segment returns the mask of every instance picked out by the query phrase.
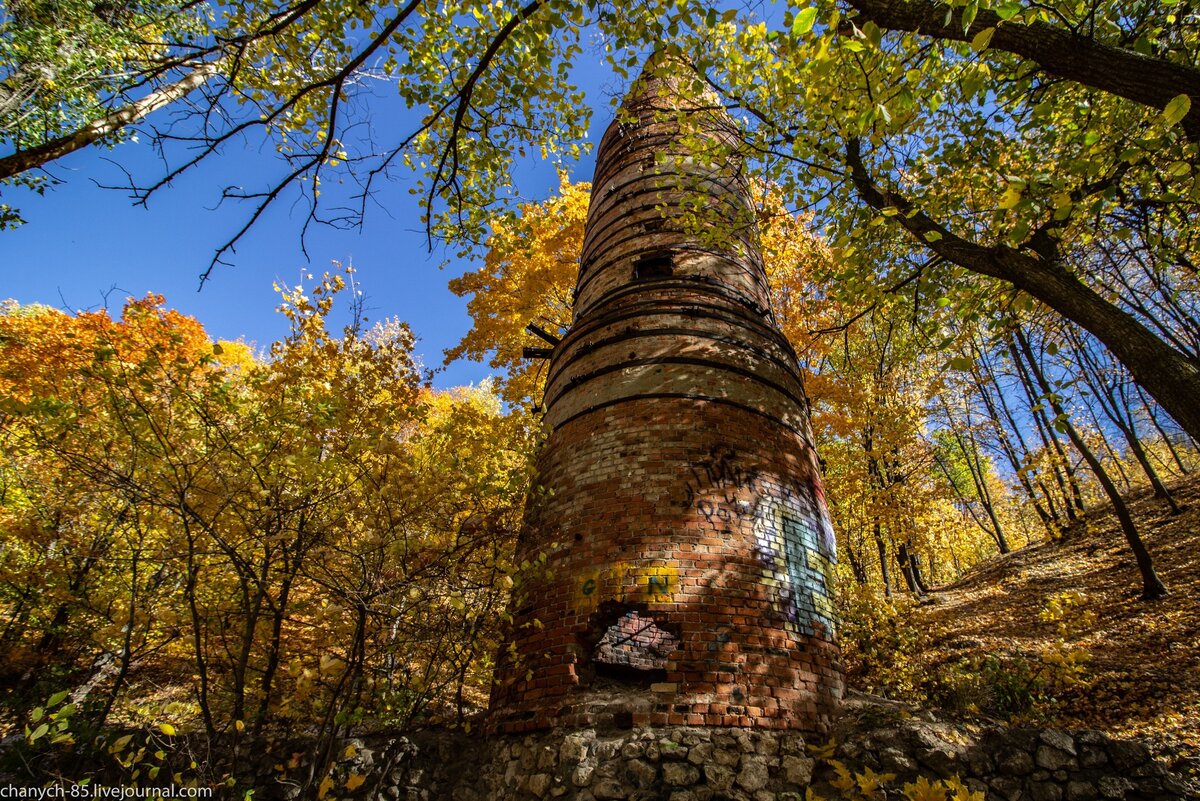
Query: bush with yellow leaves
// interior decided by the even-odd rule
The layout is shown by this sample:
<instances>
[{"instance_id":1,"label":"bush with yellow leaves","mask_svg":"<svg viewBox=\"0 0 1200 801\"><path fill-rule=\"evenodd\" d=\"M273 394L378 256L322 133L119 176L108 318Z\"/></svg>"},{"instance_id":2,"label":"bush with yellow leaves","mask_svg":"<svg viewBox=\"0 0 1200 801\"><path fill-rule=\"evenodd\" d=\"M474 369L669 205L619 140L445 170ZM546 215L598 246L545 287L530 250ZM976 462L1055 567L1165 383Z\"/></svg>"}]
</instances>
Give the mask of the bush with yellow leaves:
<instances>
[{"instance_id":1,"label":"bush with yellow leaves","mask_svg":"<svg viewBox=\"0 0 1200 801\"><path fill-rule=\"evenodd\" d=\"M908 597L884 598L871 587L849 584L841 592L838 601L840 621L840 642L848 673L856 687L862 690L911 703L924 700L924 671L916 657L924 647L924 635L911 618L917 603Z\"/></svg>"}]
</instances>

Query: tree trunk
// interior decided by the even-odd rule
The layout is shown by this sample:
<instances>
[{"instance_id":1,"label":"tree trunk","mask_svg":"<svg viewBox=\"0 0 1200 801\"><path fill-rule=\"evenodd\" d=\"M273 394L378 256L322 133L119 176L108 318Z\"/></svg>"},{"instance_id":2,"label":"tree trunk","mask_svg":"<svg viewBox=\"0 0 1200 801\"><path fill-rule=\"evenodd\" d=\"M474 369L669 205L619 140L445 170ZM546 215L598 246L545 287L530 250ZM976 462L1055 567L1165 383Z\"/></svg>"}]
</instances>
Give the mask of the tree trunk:
<instances>
[{"instance_id":1,"label":"tree trunk","mask_svg":"<svg viewBox=\"0 0 1200 801\"><path fill-rule=\"evenodd\" d=\"M1186 476L1190 471L1183 462L1170 437L1154 413L1153 405L1147 400L1141 387L1136 387L1140 399L1152 424L1162 439L1172 457L1180 474Z\"/></svg>"},{"instance_id":2,"label":"tree trunk","mask_svg":"<svg viewBox=\"0 0 1200 801\"><path fill-rule=\"evenodd\" d=\"M192 71L176 82L163 87L130 104L117 109L69 134L39 145L17 151L0 159L0 180L40 167L46 163L105 139L123 128L139 121L154 111L184 97L216 75L221 62L218 60L197 65Z\"/></svg>"},{"instance_id":3,"label":"tree trunk","mask_svg":"<svg viewBox=\"0 0 1200 801\"><path fill-rule=\"evenodd\" d=\"M1119 430L1154 491L1155 497L1166 500L1173 514L1179 514L1182 510L1159 477L1141 443L1130 407L1126 384L1119 373L1114 376L1111 388L1104 380L1101 366L1097 359L1089 350L1082 336L1073 333L1070 337L1077 359L1083 369L1083 377L1092 390L1100 409L1113 425Z\"/></svg>"},{"instance_id":4,"label":"tree trunk","mask_svg":"<svg viewBox=\"0 0 1200 801\"><path fill-rule=\"evenodd\" d=\"M1030 344L1018 327L1015 334L1022 353L1027 360L1030 370L1058 418L1065 421L1066 433L1089 466L1112 503L1114 511L1127 541L1134 554L1142 582L1142 600L1154 600L1164 596L1169 592L1154 570L1152 559L1139 534L1133 519L1118 490L1098 458L1087 446L1080 434L1071 423L1037 363Z\"/></svg>"},{"instance_id":5,"label":"tree trunk","mask_svg":"<svg viewBox=\"0 0 1200 801\"><path fill-rule=\"evenodd\" d=\"M1200 140L1200 71L1191 66L1113 46L1046 22L1023 23L1014 20L1004 21L993 11L981 8L970 26L963 26L962 6L953 7L927 0L847 0L864 17L887 29L920 33L941 39L968 42L979 32L989 28L994 29L988 48L1006 51L1037 63L1046 72L1153 108L1162 109L1176 96L1184 93L1193 99L1191 109L1181 123L1190 140Z\"/></svg>"},{"instance_id":6,"label":"tree trunk","mask_svg":"<svg viewBox=\"0 0 1200 801\"><path fill-rule=\"evenodd\" d=\"M906 543L898 543L896 557L907 586L911 594L915 597L920 598L926 594L919 577L919 569L910 554Z\"/></svg>"},{"instance_id":7,"label":"tree trunk","mask_svg":"<svg viewBox=\"0 0 1200 801\"><path fill-rule=\"evenodd\" d=\"M1078 521L1078 513L1085 511L1081 491L1066 453L1056 435L1055 430L1038 399L1038 393L1028 372L1016 349L1016 346L1010 335L1006 343L1011 358L1029 402L1031 411L1038 433L1047 452L1053 452L1055 459L1053 463L1055 478L1062 493L1068 521L1073 522Z\"/></svg>"},{"instance_id":8,"label":"tree trunk","mask_svg":"<svg viewBox=\"0 0 1200 801\"><path fill-rule=\"evenodd\" d=\"M886 545L881 533L881 527L879 522L875 521L873 528L874 539L876 543L882 579L884 587L885 597L889 599L893 597L893 588L890 575L889 562Z\"/></svg>"}]
</instances>

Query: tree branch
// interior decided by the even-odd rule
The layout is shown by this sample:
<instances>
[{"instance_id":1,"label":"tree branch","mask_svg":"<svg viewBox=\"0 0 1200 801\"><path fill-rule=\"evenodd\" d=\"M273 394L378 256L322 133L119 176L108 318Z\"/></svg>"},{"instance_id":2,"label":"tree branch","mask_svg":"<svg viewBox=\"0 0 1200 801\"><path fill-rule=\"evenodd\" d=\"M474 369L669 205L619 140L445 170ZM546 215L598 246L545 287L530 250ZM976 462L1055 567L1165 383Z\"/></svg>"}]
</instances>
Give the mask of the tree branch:
<instances>
[{"instance_id":1,"label":"tree branch","mask_svg":"<svg viewBox=\"0 0 1200 801\"><path fill-rule=\"evenodd\" d=\"M184 97L217 74L223 60L219 58L196 66L189 73L179 80L154 91L144 97L91 122L74 132L34 147L18 151L0 159L0 180L9 178L102 140L124 127L139 121L154 111Z\"/></svg>"},{"instance_id":2,"label":"tree branch","mask_svg":"<svg viewBox=\"0 0 1200 801\"><path fill-rule=\"evenodd\" d=\"M952 7L930 0L846 0L861 16L888 30L912 32L953 41L969 42L980 30L995 28L988 47L1005 51L1037 63L1046 72L1153 108L1162 109L1177 95L1186 94L1192 98L1192 108L1180 123L1189 139L1200 142L1200 70L1098 41L1093 38L1043 22L1027 23L1003 20L992 10L980 9L971 26L965 32L962 20L963 6Z\"/></svg>"}]
</instances>

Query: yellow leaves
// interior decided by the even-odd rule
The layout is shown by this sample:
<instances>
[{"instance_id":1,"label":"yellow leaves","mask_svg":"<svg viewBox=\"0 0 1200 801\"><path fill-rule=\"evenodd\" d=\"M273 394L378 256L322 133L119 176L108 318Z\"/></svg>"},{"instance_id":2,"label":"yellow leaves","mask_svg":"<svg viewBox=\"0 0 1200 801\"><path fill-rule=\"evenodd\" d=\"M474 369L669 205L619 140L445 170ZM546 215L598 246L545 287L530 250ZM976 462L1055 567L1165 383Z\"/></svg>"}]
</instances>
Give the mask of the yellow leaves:
<instances>
[{"instance_id":1,"label":"yellow leaves","mask_svg":"<svg viewBox=\"0 0 1200 801\"><path fill-rule=\"evenodd\" d=\"M816 7L809 7L802 10L795 15L791 28L792 35L796 37L800 37L808 34L812 29L817 16L818 10Z\"/></svg>"},{"instance_id":2,"label":"yellow leaves","mask_svg":"<svg viewBox=\"0 0 1200 801\"><path fill-rule=\"evenodd\" d=\"M930 782L926 777L920 776L915 783L908 784L903 791L904 797L910 801L946 801L947 791L939 782Z\"/></svg>"},{"instance_id":3,"label":"yellow leaves","mask_svg":"<svg viewBox=\"0 0 1200 801\"><path fill-rule=\"evenodd\" d=\"M572 297L590 194L590 184L572 183L562 174L558 195L543 203L522 205L519 216L496 220L483 267L451 281L449 287L458 296L471 296L467 307L474 326L456 347L446 352L447 361L463 357L480 360L490 356L490 365L509 371L501 386L504 398L511 403L523 403L539 397L545 371L537 361L532 363L522 356L525 345L546 345L526 332L525 327L532 322L555 335L570 325Z\"/></svg>"},{"instance_id":4,"label":"yellow leaves","mask_svg":"<svg viewBox=\"0 0 1200 801\"><path fill-rule=\"evenodd\" d=\"M971 48L976 52L981 52L987 49L994 34L996 29L993 27L989 27L978 32L972 39L970 43Z\"/></svg>"},{"instance_id":5,"label":"yellow leaves","mask_svg":"<svg viewBox=\"0 0 1200 801\"><path fill-rule=\"evenodd\" d=\"M863 772L856 774L855 781L859 793L863 799L871 799L879 796L883 784L888 782L895 778L895 774L891 773L876 774L871 768L866 767Z\"/></svg>"},{"instance_id":6,"label":"yellow leaves","mask_svg":"<svg viewBox=\"0 0 1200 801\"><path fill-rule=\"evenodd\" d=\"M364 775L352 772L347 777L345 784L345 790L352 792L361 786L365 782L366 778Z\"/></svg>"},{"instance_id":7,"label":"yellow leaves","mask_svg":"<svg viewBox=\"0 0 1200 801\"><path fill-rule=\"evenodd\" d=\"M163 734L170 737L176 735L176 729L172 724L166 723L161 723L158 727L159 731Z\"/></svg>"},{"instance_id":8,"label":"yellow leaves","mask_svg":"<svg viewBox=\"0 0 1200 801\"><path fill-rule=\"evenodd\" d=\"M1005 210L1015 208L1021 200L1024 189L1024 182L1011 182L999 200L998 207Z\"/></svg>"},{"instance_id":9,"label":"yellow leaves","mask_svg":"<svg viewBox=\"0 0 1200 801\"><path fill-rule=\"evenodd\" d=\"M986 795L982 792L973 792L956 776L943 780L930 780L923 776L914 782L908 783L902 788L902 794L909 801L984 801Z\"/></svg>"},{"instance_id":10,"label":"yellow leaves","mask_svg":"<svg viewBox=\"0 0 1200 801\"><path fill-rule=\"evenodd\" d=\"M857 792L858 784L855 776L845 764L838 760L829 760L828 764L835 770L835 776L829 780L831 785L844 793Z\"/></svg>"},{"instance_id":11,"label":"yellow leaves","mask_svg":"<svg viewBox=\"0 0 1200 801\"><path fill-rule=\"evenodd\" d=\"M326 775L319 784L317 795L318 799L324 799L334 787L335 783L332 777Z\"/></svg>"}]
</instances>

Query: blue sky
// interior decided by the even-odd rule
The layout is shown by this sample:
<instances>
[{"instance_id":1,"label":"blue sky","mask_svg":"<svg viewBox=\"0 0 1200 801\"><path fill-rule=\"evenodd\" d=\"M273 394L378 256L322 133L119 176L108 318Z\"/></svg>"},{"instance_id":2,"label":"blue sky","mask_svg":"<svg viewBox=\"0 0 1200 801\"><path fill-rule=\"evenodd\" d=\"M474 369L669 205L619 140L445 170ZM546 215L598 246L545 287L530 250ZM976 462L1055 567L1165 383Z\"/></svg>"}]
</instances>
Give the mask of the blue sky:
<instances>
[{"instance_id":1,"label":"blue sky","mask_svg":"<svg viewBox=\"0 0 1200 801\"><path fill-rule=\"evenodd\" d=\"M206 269L213 253L245 220L250 208L233 202L216 209L221 189L232 182L250 187L265 183L281 167L269 147L233 147L151 198L148 208L133 206L126 192L100 187L125 182L124 169L145 182L161 172L161 164L145 141L123 143L112 150L88 149L55 162L50 171L64 182L40 196L5 188L4 201L19 208L27 224L0 234L0 297L45 304L73 311L107 307L117 314L125 298L155 292L166 296L167 305L200 319L214 339L244 339L263 347L287 332L273 283L296 284L306 273L320 273L335 261L355 266L371 320L395 316L408 322L419 337L417 349L427 367L441 366L443 349L453 346L470 327L465 301L448 292L448 280L478 265L459 261L439 270L445 254L428 250L410 180L397 171L398 180L382 184L362 229L345 231L319 225L309 229L307 261L299 244L306 206L283 200L268 211L228 259L234 266L218 266L200 292L198 275ZM591 140L597 142L612 113L607 101L620 87L612 76L595 65L576 75L595 107ZM516 180L522 196L535 200L547 197L558 184L553 165L529 161L519 166ZM370 106L374 126L411 126L408 112L400 107L400 100L377 90ZM480 381L492 372L485 363L459 362L438 375L434 383L441 388ZM569 168L575 180L590 180L594 162L590 157Z\"/></svg>"}]
</instances>

